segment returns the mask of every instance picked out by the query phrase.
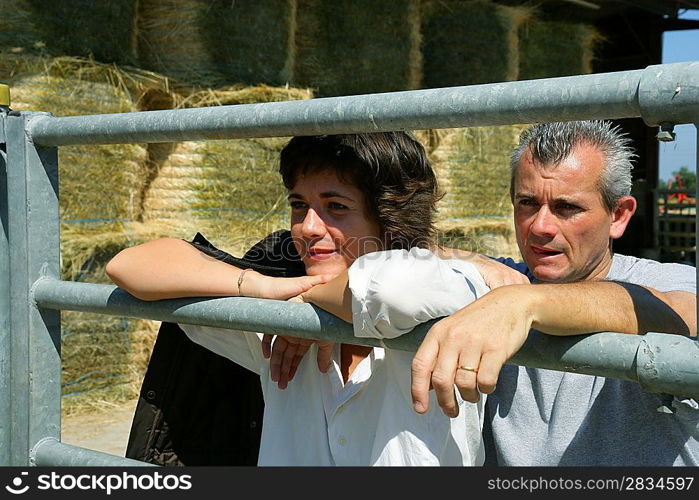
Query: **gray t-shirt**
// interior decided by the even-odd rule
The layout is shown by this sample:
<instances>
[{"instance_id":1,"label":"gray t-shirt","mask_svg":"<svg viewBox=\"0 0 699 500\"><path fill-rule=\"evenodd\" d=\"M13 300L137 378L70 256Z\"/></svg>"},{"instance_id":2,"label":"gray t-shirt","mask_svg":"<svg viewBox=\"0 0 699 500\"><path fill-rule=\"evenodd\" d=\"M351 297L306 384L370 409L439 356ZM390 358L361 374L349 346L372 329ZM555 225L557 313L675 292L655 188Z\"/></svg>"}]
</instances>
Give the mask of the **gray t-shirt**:
<instances>
[{"instance_id":1,"label":"gray t-shirt","mask_svg":"<svg viewBox=\"0 0 699 500\"><path fill-rule=\"evenodd\" d=\"M699 405L692 399L644 392L638 383L616 379L548 370L505 365L501 372L496 391L488 397L486 404L486 463L504 466L642 466L699 465ZM686 291L696 294L696 269L691 266L658 262L615 254L607 279L648 286L659 291Z\"/></svg>"}]
</instances>

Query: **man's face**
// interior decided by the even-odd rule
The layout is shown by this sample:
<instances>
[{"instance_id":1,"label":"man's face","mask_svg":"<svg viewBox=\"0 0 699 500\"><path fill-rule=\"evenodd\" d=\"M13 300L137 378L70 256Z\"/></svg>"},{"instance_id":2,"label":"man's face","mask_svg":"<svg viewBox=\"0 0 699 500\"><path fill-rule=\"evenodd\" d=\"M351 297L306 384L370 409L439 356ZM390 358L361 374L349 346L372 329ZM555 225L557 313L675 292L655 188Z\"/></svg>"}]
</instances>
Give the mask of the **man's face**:
<instances>
[{"instance_id":1,"label":"man's face","mask_svg":"<svg viewBox=\"0 0 699 500\"><path fill-rule=\"evenodd\" d=\"M604 159L602 154L597 148L583 144L575 148L568 157L557 165L542 165L534 160L529 150L522 157L515 175L513 199L515 228L520 251L530 270L540 282L565 282L604 279L611 265L610 238L618 238L622 234L635 207L635 201L630 197L631 210L608 212L603 202L599 186L599 181Z\"/></svg>"}]
</instances>

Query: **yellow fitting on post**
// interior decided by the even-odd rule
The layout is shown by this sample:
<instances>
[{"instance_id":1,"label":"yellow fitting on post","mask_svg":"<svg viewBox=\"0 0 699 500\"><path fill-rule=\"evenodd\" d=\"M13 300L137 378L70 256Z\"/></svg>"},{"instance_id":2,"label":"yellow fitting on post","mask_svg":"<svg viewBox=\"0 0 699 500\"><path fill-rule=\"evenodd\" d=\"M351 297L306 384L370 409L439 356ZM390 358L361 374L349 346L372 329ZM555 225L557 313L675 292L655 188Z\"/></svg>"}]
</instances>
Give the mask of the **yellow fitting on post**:
<instances>
[{"instance_id":1,"label":"yellow fitting on post","mask_svg":"<svg viewBox=\"0 0 699 500\"><path fill-rule=\"evenodd\" d=\"M9 86L4 84L0 84L0 106L4 106L9 107L10 105L10 93Z\"/></svg>"}]
</instances>

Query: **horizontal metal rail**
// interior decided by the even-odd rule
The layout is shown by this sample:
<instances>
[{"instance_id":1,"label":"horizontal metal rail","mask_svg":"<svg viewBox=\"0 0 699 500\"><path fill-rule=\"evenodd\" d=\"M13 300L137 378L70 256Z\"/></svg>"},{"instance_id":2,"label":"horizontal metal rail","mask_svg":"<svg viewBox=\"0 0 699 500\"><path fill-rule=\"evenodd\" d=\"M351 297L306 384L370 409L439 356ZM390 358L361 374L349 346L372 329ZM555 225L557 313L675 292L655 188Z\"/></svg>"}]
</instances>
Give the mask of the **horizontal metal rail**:
<instances>
[{"instance_id":1,"label":"horizontal metal rail","mask_svg":"<svg viewBox=\"0 0 699 500\"><path fill-rule=\"evenodd\" d=\"M130 467L134 466L149 467L154 467L154 464L143 462L63 443L60 442L54 438L46 438L39 441L32 449L30 453L30 464L37 466L84 466L82 467L99 466Z\"/></svg>"},{"instance_id":2,"label":"horizontal metal rail","mask_svg":"<svg viewBox=\"0 0 699 500\"><path fill-rule=\"evenodd\" d=\"M61 309L125 316L180 323L185 323L326 340L370 346L378 346L407 351L415 351L434 321L419 325L410 333L395 339L355 338L350 324L312 305L273 300L241 297L178 299L149 302L137 299L115 286L61 281L43 277L34 284L33 296L38 308ZM699 343L690 338L678 335L650 333L642 336L606 332L568 337L549 336L535 332L507 363L516 365L610 377L637 382L647 391L699 398Z\"/></svg>"},{"instance_id":3,"label":"horizontal metal rail","mask_svg":"<svg viewBox=\"0 0 699 500\"><path fill-rule=\"evenodd\" d=\"M574 120L642 117L647 125L691 123L699 116L699 62L650 66L643 70L639 70L479 85L271 103L129 113L64 117L36 116L28 124L28 135L35 144L46 146L86 144L169 142L173 141L326 134L464 127Z\"/></svg>"}]
</instances>

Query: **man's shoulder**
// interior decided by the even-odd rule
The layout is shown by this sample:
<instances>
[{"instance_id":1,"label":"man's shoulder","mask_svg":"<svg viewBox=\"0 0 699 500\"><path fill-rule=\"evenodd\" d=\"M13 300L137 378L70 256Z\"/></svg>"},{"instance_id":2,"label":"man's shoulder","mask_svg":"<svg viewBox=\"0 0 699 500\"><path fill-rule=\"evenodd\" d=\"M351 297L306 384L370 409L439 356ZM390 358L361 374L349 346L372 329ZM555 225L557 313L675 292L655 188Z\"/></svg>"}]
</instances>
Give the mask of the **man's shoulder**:
<instances>
[{"instance_id":1,"label":"man's shoulder","mask_svg":"<svg viewBox=\"0 0 699 500\"><path fill-rule=\"evenodd\" d=\"M608 280L623 281L652 287L660 291L681 290L696 293L696 268L690 265L678 263L661 262L650 259L619 254L615 254L612 261L612 266L606 278Z\"/></svg>"}]
</instances>

